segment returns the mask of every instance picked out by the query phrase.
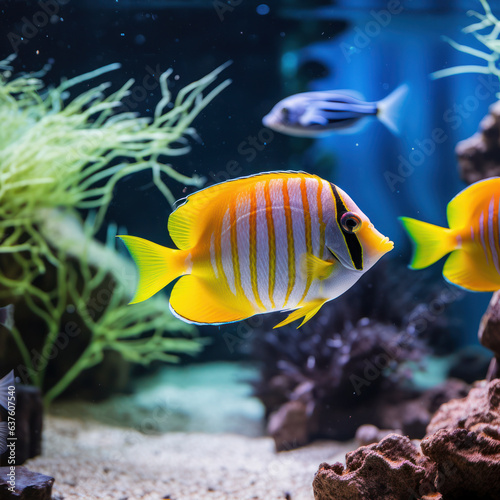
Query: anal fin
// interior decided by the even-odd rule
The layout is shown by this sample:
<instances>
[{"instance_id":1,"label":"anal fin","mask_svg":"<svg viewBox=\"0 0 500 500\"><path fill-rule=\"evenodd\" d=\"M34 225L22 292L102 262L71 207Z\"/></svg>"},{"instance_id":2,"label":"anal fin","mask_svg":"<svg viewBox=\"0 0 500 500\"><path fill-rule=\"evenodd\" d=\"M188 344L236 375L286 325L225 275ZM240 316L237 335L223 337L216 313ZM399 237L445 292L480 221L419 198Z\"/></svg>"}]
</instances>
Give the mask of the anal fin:
<instances>
[{"instance_id":1,"label":"anal fin","mask_svg":"<svg viewBox=\"0 0 500 500\"><path fill-rule=\"evenodd\" d=\"M284 326L304 317L302 323L296 328L299 328L312 318L320 309L327 300L328 299L315 299L308 302L304 305L298 309L289 314L286 319L275 326L274 329Z\"/></svg>"},{"instance_id":2,"label":"anal fin","mask_svg":"<svg viewBox=\"0 0 500 500\"><path fill-rule=\"evenodd\" d=\"M473 291L489 292L500 290L500 275L496 269L489 269L486 265L481 263L481 259L474 259L470 253L463 250L455 250L448 258L444 265L443 274L446 280L460 287Z\"/></svg>"},{"instance_id":3,"label":"anal fin","mask_svg":"<svg viewBox=\"0 0 500 500\"><path fill-rule=\"evenodd\" d=\"M176 283L171 293L170 300L170 306L173 313L181 319L189 323L202 324L223 324L243 320L257 313L249 302L244 300L238 300L230 293L218 288L204 279L193 275L185 275Z\"/></svg>"}]
</instances>

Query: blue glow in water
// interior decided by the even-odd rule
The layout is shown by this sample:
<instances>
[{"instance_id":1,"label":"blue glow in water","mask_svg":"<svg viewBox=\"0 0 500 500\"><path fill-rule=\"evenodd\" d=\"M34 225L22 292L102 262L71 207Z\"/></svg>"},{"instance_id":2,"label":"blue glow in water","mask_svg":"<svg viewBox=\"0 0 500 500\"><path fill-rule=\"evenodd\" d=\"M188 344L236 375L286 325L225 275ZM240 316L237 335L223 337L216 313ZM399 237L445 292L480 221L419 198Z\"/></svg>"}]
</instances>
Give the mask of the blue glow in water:
<instances>
[{"instance_id":1,"label":"blue glow in water","mask_svg":"<svg viewBox=\"0 0 500 500\"><path fill-rule=\"evenodd\" d=\"M270 11L270 9L268 5L266 4L261 4L257 6L256 10L259 15L267 15Z\"/></svg>"}]
</instances>

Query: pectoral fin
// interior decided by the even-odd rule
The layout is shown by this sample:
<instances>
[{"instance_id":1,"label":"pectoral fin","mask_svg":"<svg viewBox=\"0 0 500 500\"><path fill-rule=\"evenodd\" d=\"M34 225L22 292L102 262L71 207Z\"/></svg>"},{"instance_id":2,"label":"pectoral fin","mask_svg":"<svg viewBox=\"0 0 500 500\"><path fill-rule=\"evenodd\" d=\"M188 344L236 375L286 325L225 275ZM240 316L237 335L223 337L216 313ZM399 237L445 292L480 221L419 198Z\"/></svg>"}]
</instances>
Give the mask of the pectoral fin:
<instances>
[{"instance_id":1,"label":"pectoral fin","mask_svg":"<svg viewBox=\"0 0 500 500\"><path fill-rule=\"evenodd\" d=\"M323 260L311 254L306 254L304 258L304 265L306 277L311 279L311 281L315 279L323 280L329 277L333 271L335 264L334 262Z\"/></svg>"},{"instance_id":2,"label":"pectoral fin","mask_svg":"<svg viewBox=\"0 0 500 500\"><path fill-rule=\"evenodd\" d=\"M305 305L289 314L287 318L283 321L275 326L274 328L278 328L284 326L304 317L303 322L296 328L300 328L302 326L313 317L327 300L322 298L320 299L315 299L308 302Z\"/></svg>"}]
</instances>

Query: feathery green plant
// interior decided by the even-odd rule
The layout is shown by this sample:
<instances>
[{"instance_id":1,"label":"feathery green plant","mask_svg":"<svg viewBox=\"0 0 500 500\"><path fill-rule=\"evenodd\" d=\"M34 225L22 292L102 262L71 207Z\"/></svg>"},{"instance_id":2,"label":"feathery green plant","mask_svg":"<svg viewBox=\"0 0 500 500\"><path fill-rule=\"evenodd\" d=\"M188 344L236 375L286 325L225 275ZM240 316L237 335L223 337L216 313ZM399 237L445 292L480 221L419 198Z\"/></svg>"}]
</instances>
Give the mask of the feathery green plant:
<instances>
[{"instance_id":1,"label":"feathery green plant","mask_svg":"<svg viewBox=\"0 0 500 500\"><path fill-rule=\"evenodd\" d=\"M470 9L467 13L468 16L477 18L479 21L462 29L462 32L467 34L471 33L475 38L487 48L489 52L482 51L465 45L460 44L445 36L441 37L454 48L459 51L473 56L486 61L486 65L465 65L457 66L436 71L431 74L431 78L436 79L459 74L468 73L478 73L496 75L500 81L500 68L498 67L500 56L500 21L492 12L487 0L480 0L485 12L484 15ZM483 34L478 32L488 28L492 28L489 33ZM496 96L500 99L500 91Z\"/></svg>"},{"instance_id":2,"label":"feathery green plant","mask_svg":"<svg viewBox=\"0 0 500 500\"><path fill-rule=\"evenodd\" d=\"M102 224L115 185L124 176L146 170L152 171L153 181L171 205L175 200L163 178L170 178L187 185L202 186L203 178L183 176L161 161L163 157L182 155L189 151L188 138L196 133L190 124L204 107L231 82L227 79L205 95L203 94L228 64L221 66L203 78L183 88L172 103L168 85L171 69L160 75L159 80L162 97L156 107L153 118L144 118L120 109L135 80L130 80L116 92L106 95L110 83L104 83L84 91L75 97L69 97L75 86L119 68L119 64L112 64L63 82L55 88L47 88L41 79L45 72L12 76L11 58L0 62L0 219L0 298L10 301L23 300L34 315L42 319L47 327L41 356L46 358L60 334L63 315L69 306L75 308L83 325L91 334L90 342L76 363L46 395L47 402L58 396L81 371L100 362L105 349L117 350L127 360L145 364L153 360L176 361L178 352L194 354L202 348L203 341L199 339L167 337L173 331L193 336L194 329L171 316L166 298L159 296L139 307L126 305L131 295L123 271L130 264L114 250L95 241L93 236ZM33 382L43 388L47 364L35 366L21 332L14 325L12 333ZM89 299L111 279L115 283L108 302L100 315L90 314ZM39 285L40 279L49 271L56 275L56 285L48 291ZM79 214L80 209L96 211L91 224L84 224ZM65 233L71 227L71 236Z\"/></svg>"}]
</instances>

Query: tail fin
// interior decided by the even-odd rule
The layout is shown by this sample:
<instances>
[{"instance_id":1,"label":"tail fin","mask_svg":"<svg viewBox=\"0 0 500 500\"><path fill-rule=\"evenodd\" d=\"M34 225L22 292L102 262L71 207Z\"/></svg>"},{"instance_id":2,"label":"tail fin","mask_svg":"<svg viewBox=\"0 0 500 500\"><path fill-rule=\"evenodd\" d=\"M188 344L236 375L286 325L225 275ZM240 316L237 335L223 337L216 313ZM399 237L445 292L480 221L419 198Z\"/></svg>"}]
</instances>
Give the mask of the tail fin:
<instances>
[{"instance_id":1,"label":"tail fin","mask_svg":"<svg viewBox=\"0 0 500 500\"><path fill-rule=\"evenodd\" d=\"M431 265L453 250L457 249L457 242L452 230L427 223L410 218L404 217L399 218L408 233L413 243L414 249L412 260L409 267L412 269L421 269Z\"/></svg>"},{"instance_id":2,"label":"tail fin","mask_svg":"<svg viewBox=\"0 0 500 500\"><path fill-rule=\"evenodd\" d=\"M187 269L185 264L186 252L180 250L167 248L144 239L132 236L117 236L122 239L138 267L139 275L139 281L136 293L130 304L141 302L149 298L167 285L176 278L185 273Z\"/></svg>"},{"instance_id":3,"label":"tail fin","mask_svg":"<svg viewBox=\"0 0 500 500\"><path fill-rule=\"evenodd\" d=\"M396 136L400 134L400 127L401 110L408 94L409 88L407 84L405 83L396 88L391 94L377 103L378 111L377 115L380 121L386 125Z\"/></svg>"}]
</instances>

